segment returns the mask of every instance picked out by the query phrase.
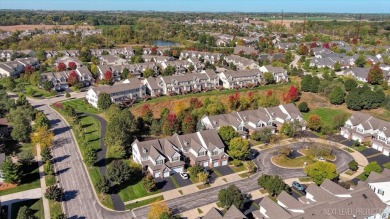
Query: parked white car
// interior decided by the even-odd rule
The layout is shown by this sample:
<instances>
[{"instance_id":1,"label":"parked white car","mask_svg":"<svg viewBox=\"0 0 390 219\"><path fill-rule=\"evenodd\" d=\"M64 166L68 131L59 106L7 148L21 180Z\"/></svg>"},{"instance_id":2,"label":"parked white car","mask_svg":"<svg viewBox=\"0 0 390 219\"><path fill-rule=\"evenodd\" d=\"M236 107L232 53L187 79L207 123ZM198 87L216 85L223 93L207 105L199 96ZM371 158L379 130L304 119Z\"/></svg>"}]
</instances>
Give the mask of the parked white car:
<instances>
[{"instance_id":1,"label":"parked white car","mask_svg":"<svg viewBox=\"0 0 390 219\"><path fill-rule=\"evenodd\" d=\"M182 172L181 171L180 175L182 178L183 179L189 179L189 177L188 173Z\"/></svg>"}]
</instances>

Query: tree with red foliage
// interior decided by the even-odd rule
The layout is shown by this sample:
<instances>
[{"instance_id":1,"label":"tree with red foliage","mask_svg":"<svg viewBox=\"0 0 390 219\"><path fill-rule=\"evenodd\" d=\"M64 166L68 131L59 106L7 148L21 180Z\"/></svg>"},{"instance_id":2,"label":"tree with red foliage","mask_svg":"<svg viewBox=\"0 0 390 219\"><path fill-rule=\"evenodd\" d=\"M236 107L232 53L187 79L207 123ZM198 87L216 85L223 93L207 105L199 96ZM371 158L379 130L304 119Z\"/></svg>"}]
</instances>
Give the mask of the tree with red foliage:
<instances>
[{"instance_id":1,"label":"tree with red foliage","mask_svg":"<svg viewBox=\"0 0 390 219\"><path fill-rule=\"evenodd\" d=\"M183 119L182 122L182 130L184 134L194 133L196 130L196 121L190 113L187 113Z\"/></svg>"},{"instance_id":2,"label":"tree with red foliage","mask_svg":"<svg viewBox=\"0 0 390 219\"><path fill-rule=\"evenodd\" d=\"M197 109L203 106L202 102L196 98L191 98L190 101L190 109Z\"/></svg>"},{"instance_id":3,"label":"tree with red foliage","mask_svg":"<svg viewBox=\"0 0 390 219\"><path fill-rule=\"evenodd\" d=\"M273 91L271 90L267 90L266 95L266 97L269 97L273 95Z\"/></svg>"},{"instance_id":4,"label":"tree with red foliage","mask_svg":"<svg viewBox=\"0 0 390 219\"><path fill-rule=\"evenodd\" d=\"M310 44L310 48L314 48L317 47L317 43L315 42L314 42Z\"/></svg>"},{"instance_id":5,"label":"tree with red foliage","mask_svg":"<svg viewBox=\"0 0 390 219\"><path fill-rule=\"evenodd\" d=\"M24 72L28 74L34 73L33 72L34 70L32 66L30 65L26 65L24 68Z\"/></svg>"},{"instance_id":6,"label":"tree with red foliage","mask_svg":"<svg viewBox=\"0 0 390 219\"><path fill-rule=\"evenodd\" d=\"M158 47L153 46L151 49L151 55L156 55L157 53L157 51Z\"/></svg>"},{"instance_id":7,"label":"tree with red foliage","mask_svg":"<svg viewBox=\"0 0 390 219\"><path fill-rule=\"evenodd\" d=\"M68 68L71 70L75 70L77 67L76 63L74 62L69 62L68 64Z\"/></svg>"},{"instance_id":8,"label":"tree with red foliage","mask_svg":"<svg viewBox=\"0 0 390 219\"><path fill-rule=\"evenodd\" d=\"M60 62L61 63L58 63L57 67L57 71L60 72L61 71L65 71L66 69L66 65L64 63Z\"/></svg>"},{"instance_id":9,"label":"tree with red foliage","mask_svg":"<svg viewBox=\"0 0 390 219\"><path fill-rule=\"evenodd\" d=\"M141 115L142 119L148 124L152 124L151 123L153 119L153 111L151 109L149 104L146 104L142 106L141 109L142 114Z\"/></svg>"},{"instance_id":10,"label":"tree with red foliage","mask_svg":"<svg viewBox=\"0 0 390 219\"><path fill-rule=\"evenodd\" d=\"M79 81L79 79L77 74L73 69L69 75L68 79L67 80L68 83L72 86L76 85Z\"/></svg>"},{"instance_id":11,"label":"tree with red foliage","mask_svg":"<svg viewBox=\"0 0 390 219\"><path fill-rule=\"evenodd\" d=\"M330 49L330 46L328 42L327 42L323 44L323 47L329 49Z\"/></svg>"},{"instance_id":12,"label":"tree with red foliage","mask_svg":"<svg viewBox=\"0 0 390 219\"><path fill-rule=\"evenodd\" d=\"M240 104L240 97L238 93L237 92L233 95L229 96L228 101L229 109L232 110L237 110L239 108Z\"/></svg>"},{"instance_id":13,"label":"tree with red foliage","mask_svg":"<svg viewBox=\"0 0 390 219\"><path fill-rule=\"evenodd\" d=\"M358 42L358 37L357 39L356 37L352 39L352 44L356 45Z\"/></svg>"},{"instance_id":14,"label":"tree with red foliage","mask_svg":"<svg viewBox=\"0 0 390 219\"><path fill-rule=\"evenodd\" d=\"M167 116L163 119L162 130L163 134L166 135L171 135L177 132L178 132L178 127L179 127L176 114L172 113L170 113L166 115Z\"/></svg>"},{"instance_id":15,"label":"tree with red foliage","mask_svg":"<svg viewBox=\"0 0 390 219\"><path fill-rule=\"evenodd\" d=\"M368 73L367 81L371 84L375 85L382 84L384 76L382 69L379 66L379 64L375 64L369 71L369 75Z\"/></svg>"},{"instance_id":16,"label":"tree with red foliage","mask_svg":"<svg viewBox=\"0 0 390 219\"><path fill-rule=\"evenodd\" d=\"M299 99L299 94L298 89L294 86L292 85L289 90L288 93L284 93L283 96L283 101L286 103L290 103Z\"/></svg>"},{"instance_id":17,"label":"tree with red foliage","mask_svg":"<svg viewBox=\"0 0 390 219\"><path fill-rule=\"evenodd\" d=\"M107 70L104 74L104 79L106 82L107 83L111 83L113 79L113 76L111 71Z\"/></svg>"}]
</instances>

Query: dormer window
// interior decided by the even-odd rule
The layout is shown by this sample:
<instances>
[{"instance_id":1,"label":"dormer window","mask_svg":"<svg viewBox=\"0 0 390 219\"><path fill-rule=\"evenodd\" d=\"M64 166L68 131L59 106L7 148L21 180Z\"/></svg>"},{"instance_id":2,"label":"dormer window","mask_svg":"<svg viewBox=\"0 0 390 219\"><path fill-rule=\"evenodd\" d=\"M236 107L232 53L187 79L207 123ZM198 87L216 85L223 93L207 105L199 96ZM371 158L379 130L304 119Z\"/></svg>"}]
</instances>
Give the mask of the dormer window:
<instances>
[{"instance_id":1,"label":"dormer window","mask_svg":"<svg viewBox=\"0 0 390 219\"><path fill-rule=\"evenodd\" d=\"M147 150L144 148L142 149L143 153L147 153Z\"/></svg>"},{"instance_id":2,"label":"dormer window","mask_svg":"<svg viewBox=\"0 0 390 219\"><path fill-rule=\"evenodd\" d=\"M184 145L188 146L186 145L190 144L186 141L184 141Z\"/></svg>"}]
</instances>

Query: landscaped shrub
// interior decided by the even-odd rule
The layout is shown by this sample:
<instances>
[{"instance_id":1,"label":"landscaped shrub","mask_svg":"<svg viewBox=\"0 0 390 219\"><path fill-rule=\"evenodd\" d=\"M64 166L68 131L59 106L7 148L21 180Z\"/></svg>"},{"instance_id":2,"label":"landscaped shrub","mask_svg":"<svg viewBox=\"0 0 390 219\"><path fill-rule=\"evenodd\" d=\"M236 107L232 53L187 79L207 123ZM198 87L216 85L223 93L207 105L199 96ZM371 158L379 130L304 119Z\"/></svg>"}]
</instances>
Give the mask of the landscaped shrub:
<instances>
[{"instance_id":1,"label":"landscaped shrub","mask_svg":"<svg viewBox=\"0 0 390 219\"><path fill-rule=\"evenodd\" d=\"M354 160L353 160L349 162L348 165L350 170L354 171L358 170L358 163Z\"/></svg>"},{"instance_id":2,"label":"landscaped shrub","mask_svg":"<svg viewBox=\"0 0 390 219\"><path fill-rule=\"evenodd\" d=\"M231 161L231 164L237 167L242 166L243 165L242 161L235 159Z\"/></svg>"}]
</instances>

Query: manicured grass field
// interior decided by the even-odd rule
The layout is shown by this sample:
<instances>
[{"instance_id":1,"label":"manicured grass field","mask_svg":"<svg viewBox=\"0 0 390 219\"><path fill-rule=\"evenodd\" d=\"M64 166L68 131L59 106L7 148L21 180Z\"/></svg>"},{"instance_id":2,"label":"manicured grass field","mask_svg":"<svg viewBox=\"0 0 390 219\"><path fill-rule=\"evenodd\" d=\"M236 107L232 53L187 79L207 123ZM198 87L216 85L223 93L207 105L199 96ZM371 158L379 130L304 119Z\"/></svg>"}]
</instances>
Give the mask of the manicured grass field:
<instances>
[{"instance_id":1,"label":"manicured grass field","mask_svg":"<svg viewBox=\"0 0 390 219\"><path fill-rule=\"evenodd\" d=\"M50 186L55 184L56 183L56 179L54 175L45 175L46 186Z\"/></svg>"},{"instance_id":2,"label":"manicured grass field","mask_svg":"<svg viewBox=\"0 0 390 219\"><path fill-rule=\"evenodd\" d=\"M134 180L139 182L130 182L128 186L127 186L119 192L119 194L123 202L124 202L140 198L150 195L156 194L160 192L159 190L151 192L147 192L143 186L141 180Z\"/></svg>"},{"instance_id":3,"label":"manicured grass field","mask_svg":"<svg viewBox=\"0 0 390 219\"><path fill-rule=\"evenodd\" d=\"M293 159L286 158L285 156L275 156L273 157L272 158L272 162L279 166L289 168L301 168L303 167L305 162L308 164L310 164L314 162L313 160L305 156L298 157Z\"/></svg>"},{"instance_id":4,"label":"manicured grass field","mask_svg":"<svg viewBox=\"0 0 390 219\"><path fill-rule=\"evenodd\" d=\"M307 113L303 113L303 116L306 121L310 120L309 119L309 116L315 114L319 116L324 124L325 125L331 127L333 127L335 118L341 115L341 116L345 116L345 118L347 118L351 115L350 114L345 112L345 111L339 109L327 108L314 108L316 109L312 109Z\"/></svg>"},{"instance_id":5,"label":"manicured grass field","mask_svg":"<svg viewBox=\"0 0 390 219\"><path fill-rule=\"evenodd\" d=\"M85 103L85 99L75 99L71 100L62 102L63 105L69 105L73 107L77 112L84 112L93 114L97 114L101 113L101 111L91 105L86 102Z\"/></svg>"},{"instance_id":6,"label":"manicured grass field","mask_svg":"<svg viewBox=\"0 0 390 219\"><path fill-rule=\"evenodd\" d=\"M342 148L342 149L350 153L353 153L354 151L347 147L346 147Z\"/></svg>"},{"instance_id":7,"label":"manicured grass field","mask_svg":"<svg viewBox=\"0 0 390 219\"><path fill-rule=\"evenodd\" d=\"M35 162L30 165L27 166L22 169L23 173L21 184L13 188L12 188L5 190L0 191L0 196L15 193L32 189L38 188L40 187L39 172L38 166L37 162Z\"/></svg>"},{"instance_id":8,"label":"manicured grass field","mask_svg":"<svg viewBox=\"0 0 390 219\"><path fill-rule=\"evenodd\" d=\"M61 204L60 202L56 202L51 200L49 200L49 205L51 218L57 218L57 216L63 213L62 210Z\"/></svg>"},{"instance_id":9,"label":"manicured grass field","mask_svg":"<svg viewBox=\"0 0 390 219\"><path fill-rule=\"evenodd\" d=\"M149 199L143 200L135 203L129 204L125 206L127 210L131 210L135 208L151 204L151 203L164 200L164 198L161 194L161 196L154 197Z\"/></svg>"},{"instance_id":10,"label":"manicured grass field","mask_svg":"<svg viewBox=\"0 0 390 219\"><path fill-rule=\"evenodd\" d=\"M31 210L35 218L40 219L44 219L43 203L42 199L32 199L34 200L30 200L13 203L11 206L11 219L15 219L17 218L17 214L20 208L24 206L28 206Z\"/></svg>"},{"instance_id":11,"label":"manicured grass field","mask_svg":"<svg viewBox=\"0 0 390 219\"><path fill-rule=\"evenodd\" d=\"M303 177L298 179L300 180L298 181L303 182L310 182L311 181L310 177Z\"/></svg>"}]
</instances>

